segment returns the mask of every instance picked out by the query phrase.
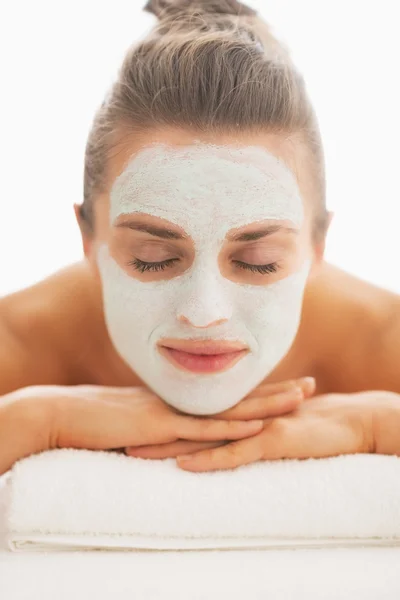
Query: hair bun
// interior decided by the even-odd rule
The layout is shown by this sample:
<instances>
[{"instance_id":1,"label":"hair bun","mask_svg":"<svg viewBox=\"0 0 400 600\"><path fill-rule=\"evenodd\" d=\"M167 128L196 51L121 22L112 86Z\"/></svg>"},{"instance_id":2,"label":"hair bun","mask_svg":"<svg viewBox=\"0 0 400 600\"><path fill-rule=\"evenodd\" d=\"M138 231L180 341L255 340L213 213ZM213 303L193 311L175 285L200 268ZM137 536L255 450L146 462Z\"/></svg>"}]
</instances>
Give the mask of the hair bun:
<instances>
[{"instance_id":1,"label":"hair bun","mask_svg":"<svg viewBox=\"0 0 400 600\"><path fill-rule=\"evenodd\" d=\"M148 12L152 13L160 19L167 18L181 14L191 14L194 12L199 12L211 14L227 14L237 16L254 16L258 13L251 8L237 0L149 0L143 9Z\"/></svg>"}]
</instances>

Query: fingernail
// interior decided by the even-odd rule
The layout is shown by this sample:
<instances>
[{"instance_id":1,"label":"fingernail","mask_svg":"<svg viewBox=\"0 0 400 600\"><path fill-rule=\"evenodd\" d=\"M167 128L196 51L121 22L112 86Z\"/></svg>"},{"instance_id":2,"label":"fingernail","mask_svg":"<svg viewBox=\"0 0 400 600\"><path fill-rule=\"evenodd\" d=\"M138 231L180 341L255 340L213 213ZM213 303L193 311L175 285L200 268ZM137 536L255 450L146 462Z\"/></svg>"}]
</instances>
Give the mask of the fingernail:
<instances>
[{"instance_id":1,"label":"fingernail","mask_svg":"<svg viewBox=\"0 0 400 600\"><path fill-rule=\"evenodd\" d=\"M247 426L252 427L259 427L264 424L263 420L252 420L250 421L246 421L244 422Z\"/></svg>"},{"instance_id":2,"label":"fingernail","mask_svg":"<svg viewBox=\"0 0 400 600\"><path fill-rule=\"evenodd\" d=\"M310 384L315 383L315 378L313 377L305 377L304 376L303 381Z\"/></svg>"}]
</instances>

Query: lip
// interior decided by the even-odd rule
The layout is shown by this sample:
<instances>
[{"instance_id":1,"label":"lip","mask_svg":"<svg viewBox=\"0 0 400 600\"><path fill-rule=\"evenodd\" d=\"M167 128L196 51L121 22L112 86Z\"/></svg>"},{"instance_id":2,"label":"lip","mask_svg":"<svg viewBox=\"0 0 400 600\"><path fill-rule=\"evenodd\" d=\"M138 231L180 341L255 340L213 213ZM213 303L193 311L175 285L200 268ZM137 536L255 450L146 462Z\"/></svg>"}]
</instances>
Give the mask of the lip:
<instances>
[{"instance_id":1,"label":"lip","mask_svg":"<svg viewBox=\"0 0 400 600\"><path fill-rule=\"evenodd\" d=\"M244 355L248 353L248 348L239 343L232 342L210 341L203 340L199 341L191 341L164 340L158 346L160 353L175 366L186 371L197 373L210 373L221 372L233 367Z\"/></svg>"}]
</instances>

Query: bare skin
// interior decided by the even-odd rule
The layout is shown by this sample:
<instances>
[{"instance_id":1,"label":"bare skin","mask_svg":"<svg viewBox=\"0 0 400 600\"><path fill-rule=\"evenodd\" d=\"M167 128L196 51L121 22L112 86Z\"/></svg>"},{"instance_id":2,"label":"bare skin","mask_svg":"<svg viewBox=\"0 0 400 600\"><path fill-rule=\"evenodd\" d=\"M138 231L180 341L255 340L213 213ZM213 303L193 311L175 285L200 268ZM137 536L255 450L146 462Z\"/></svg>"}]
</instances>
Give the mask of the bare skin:
<instances>
[{"instance_id":1,"label":"bare skin","mask_svg":"<svg viewBox=\"0 0 400 600\"><path fill-rule=\"evenodd\" d=\"M299 252L307 247L313 259L313 266L305 291L301 324L296 338L289 352L265 381L272 383L305 376L315 376L317 384L316 394L336 392L342 393L376 389L400 392L400 296L361 280L323 260L324 243L312 246L310 231L311 215L311 193L307 170L302 168L301 155L290 152L280 139L269 135L241 134L240 143L262 144L283 158L297 173L299 185L303 195L307 220ZM86 383L109 386L135 386L143 383L118 355L110 341L104 320L99 276L94 256L98 242L109 239L108 194L98 196L95 206L95 233L89 235L79 220L86 260L63 269L35 285L0 299L0 369L0 394L28 385L39 384L61 384L70 385ZM173 129L148 133L145 139L128 140L110 159L108 178L109 186L121 171L125 160L143 144L158 141L174 144L187 144L200 136ZM214 137L203 135L204 141L222 143L237 142L230 135ZM110 245L117 243L111 238Z\"/></svg>"},{"instance_id":2,"label":"bare skin","mask_svg":"<svg viewBox=\"0 0 400 600\"><path fill-rule=\"evenodd\" d=\"M133 450L134 455L157 458L202 450L195 465L182 467L191 470L230 468L256 460L284 457L326 456L357 452L400 453L397 423L400 419L400 296L361 280L324 261L324 239L316 244L311 237L312 215L312 191L301 153L292 154L281 140L262 134L241 135L240 139L219 135L217 139L203 135L204 141L263 145L287 162L296 174L304 202L305 222L294 244L277 232L251 248L227 246L218 257L222 273L234 281L263 285L288 276L305 256L311 257L312 265L304 296L301 321L297 335L288 353L262 383L254 398L245 399L235 407L218 415L219 419L264 419L265 429L248 442L232 442L226 445L226 435L215 435L215 441L205 441L204 436L197 435L198 441L180 440L161 444L156 441ZM164 130L149 133L143 138L127 139L110 158L107 175L107 191L96 198L94 232L89 231L75 210L82 237L85 259L61 270L35 285L0 299L0 394L25 408L24 395L44 407L37 395L45 397L53 392L31 386L78 386L85 384L101 387L90 391L100 398L102 390L114 397L114 387L141 388L147 387L117 353L110 340L104 318L100 280L96 262L98 244L108 242L111 254L130 275L144 281L154 278L175 277L179 272L142 275L127 268L125 254L148 247L148 253L157 252L167 256L175 251L171 244L154 240L149 234L110 226L108 192L113 181L122 171L125 160L143 145L156 141L172 144L191 144L194 136L189 132ZM282 271L268 275L268 279L261 282L258 275L237 273L232 267L231 255L248 262L243 256L268 255L272 247L282 253ZM60 430L44 429L41 422L37 437L45 438L38 447L12 448L16 436L2 442L11 453L0 467L2 473L19 457L51 447L57 447L62 436ZM315 398L301 407L292 395L274 406L267 399L276 392L274 385L290 381L303 388L304 399L315 393ZM103 422L105 438L98 439L99 447L109 448L107 416ZM136 444L136 440L124 439L119 431L113 447ZM299 383L299 378L309 376L316 378L316 390ZM81 432L77 447L90 447L88 432ZM189 241L181 244L181 256L190 256ZM62 414L74 406L67 396L62 404ZM10 422L20 422L17 410L9 410ZM65 389L53 389L55 397L68 395ZM78 411L69 417L74 424L81 418ZM83 395L76 406L86 409ZM15 395L11 393L29 387L28 392ZM144 214L144 219L154 225L154 220ZM179 268L188 268L184 257ZM176 437L185 438L184 427ZM164 260L143 256L140 260ZM273 386L263 390L264 383ZM273 457L268 451L275 448ZM77 395L86 391L77 389Z\"/></svg>"},{"instance_id":3,"label":"bare skin","mask_svg":"<svg viewBox=\"0 0 400 600\"><path fill-rule=\"evenodd\" d=\"M94 277L87 260L66 268L35 285L0 299L0 324L2 344L0 351L2 370L0 389L1 394L24 386L42 384L76 385L85 383L110 386L132 386L143 385L140 380L118 355L110 341L104 321L99 283ZM319 275L307 286L303 304L302 320L295 342L287 355L264 382L274 382L306 376L315 376L317 384L317 393L337 392L341 393L375 389L400 390L400 371L398 358L400 354L400 297L360 280L325 262Z\"/></svg>"}]
</instances>

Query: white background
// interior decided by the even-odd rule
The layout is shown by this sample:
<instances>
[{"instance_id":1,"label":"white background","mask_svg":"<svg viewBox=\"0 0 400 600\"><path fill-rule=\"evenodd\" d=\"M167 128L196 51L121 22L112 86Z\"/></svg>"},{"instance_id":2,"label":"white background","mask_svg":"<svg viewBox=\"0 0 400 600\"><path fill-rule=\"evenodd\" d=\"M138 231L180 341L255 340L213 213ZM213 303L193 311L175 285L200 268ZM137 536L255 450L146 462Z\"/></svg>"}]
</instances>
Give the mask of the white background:
<instances>
[{"instance_id":1,"label":"white background","mask_svg":"<svg viewBox=\"0 0 400 600\"><path fill-rule=\"evenodd\" d=\"M85 0L65 2L21 0L2 4L0 11L0 59L1 63L0 126L1 192L0 219L0 295L31 284L69 263L81 259L81 244L71 205L82 200L84 147L94 113L115 77L118 68L129 45L146 32L153 22L153 16L140 12L145 0ZM366 0L250 0L250 4L259 10L273 27L273 32L290 46L295 61L303 73L320 121L325 150L327 170L328 206L336 215L328 237L327 260L358 276L400 293L399 183L400 83L399 69L400 43L397 0L370 1Z\"/></svg>"}]
</instances>

